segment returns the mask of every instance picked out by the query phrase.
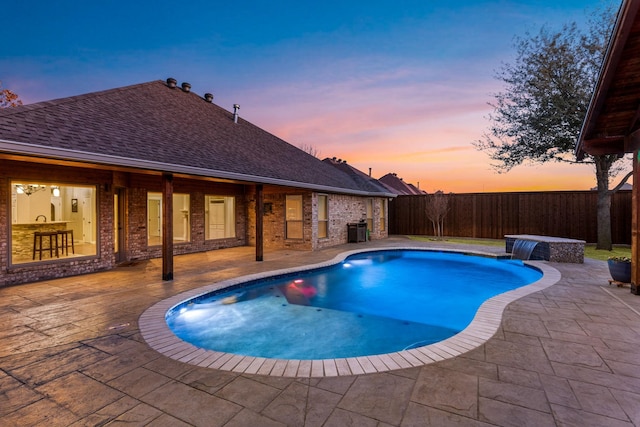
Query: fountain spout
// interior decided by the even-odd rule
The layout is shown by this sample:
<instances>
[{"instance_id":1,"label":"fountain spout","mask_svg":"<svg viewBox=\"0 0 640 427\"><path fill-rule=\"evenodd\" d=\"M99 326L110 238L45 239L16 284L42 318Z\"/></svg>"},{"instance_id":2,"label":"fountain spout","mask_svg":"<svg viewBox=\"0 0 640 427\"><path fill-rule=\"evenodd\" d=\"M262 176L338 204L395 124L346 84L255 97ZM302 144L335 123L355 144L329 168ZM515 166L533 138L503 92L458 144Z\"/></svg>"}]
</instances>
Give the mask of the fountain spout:
<instances>
[{"instance_id":1,"label":"fountain spout","mask_svg":"<svg viewBox=\"0 0 640 427\"><path fill-rule=\"evenodd\" d=\"M539 242L530 240L516 239L513 246L512 251L512 255L511 259L529 260L535 248Z\"/></svg>"}]
</instances>

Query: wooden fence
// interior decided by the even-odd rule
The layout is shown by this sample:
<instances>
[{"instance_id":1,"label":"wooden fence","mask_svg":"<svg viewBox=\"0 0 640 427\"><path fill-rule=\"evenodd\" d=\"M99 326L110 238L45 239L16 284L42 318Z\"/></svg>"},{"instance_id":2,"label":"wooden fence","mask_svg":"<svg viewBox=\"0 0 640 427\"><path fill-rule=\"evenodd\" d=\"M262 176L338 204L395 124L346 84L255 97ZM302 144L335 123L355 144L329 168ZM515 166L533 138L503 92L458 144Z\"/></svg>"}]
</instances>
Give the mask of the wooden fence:
<instances>
[{"instance_id":1,"label":"wooden fence","mask_svg":"<svg viewBox=\"0 0 640 427\"><path fill-rule=\"evenodd\" d=\"M581 191L561 192L486 193L447 194L449 210L444 221L444 235L451 237L464 237L501 239L507 234L532 234L579 239L592 243L597 242L597 193L593 191ZM414 235L433 235L433 227L426 215L425 210L429 195L399 196L389 203L389 234ZM619 191L612 197L611 212L612 240L614 244L631 244L632 191Z\"/></svg>"}]
</instances>

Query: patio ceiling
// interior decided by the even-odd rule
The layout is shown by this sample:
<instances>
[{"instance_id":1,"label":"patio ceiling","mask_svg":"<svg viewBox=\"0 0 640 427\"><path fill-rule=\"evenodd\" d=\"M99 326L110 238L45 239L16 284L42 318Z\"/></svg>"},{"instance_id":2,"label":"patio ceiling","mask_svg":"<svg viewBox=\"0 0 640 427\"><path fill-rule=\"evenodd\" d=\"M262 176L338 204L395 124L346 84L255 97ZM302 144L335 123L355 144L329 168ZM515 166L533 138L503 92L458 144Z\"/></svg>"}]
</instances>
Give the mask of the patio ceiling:
<instances>
[{"instance_id":1,"label":"patio ceiling","mask_svg":"<svg viewBox=\"0 0 640 427\"><path fill-rule=\"evenodd\" d=\"M576 152L577 159L582 159L586 153L593 155L616 154L620 155L640 149L640 17L638 13L640 6L640 0L625 0L621 6L613 33L593 96L577 143Z\"/></svg>"}]
</instances>

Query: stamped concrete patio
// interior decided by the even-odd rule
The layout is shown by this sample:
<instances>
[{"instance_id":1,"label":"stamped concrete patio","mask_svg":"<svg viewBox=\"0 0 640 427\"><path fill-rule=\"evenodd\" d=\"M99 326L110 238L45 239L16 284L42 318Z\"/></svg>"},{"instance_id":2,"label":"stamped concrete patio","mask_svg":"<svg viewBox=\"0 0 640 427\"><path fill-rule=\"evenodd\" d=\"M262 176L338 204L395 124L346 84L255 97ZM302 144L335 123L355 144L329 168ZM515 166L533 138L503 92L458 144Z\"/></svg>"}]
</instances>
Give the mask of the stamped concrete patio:
<instances>
[{"instance_id":1,"label":"stamped concrete patio","mask_svg":"<svg viewBox=\"0 0 640 427\"><path fill-rule=\"evenodd\" d=\"M359 247L406 246L407 239L393 238L382 241L352 244L313 253L289 251L267 252L263 263L254 262L254 249L246 247L175 257L175 281L162 282L160 260L145 261L106 272L0 289L0 426L136 425L171 426L496 426L640 426L640 297L631 295L628 288L609 287L606 263L587 259L585 264L550 264L563 274L558 284L509 304L497 333L482 346L455 358L423 366L365 375L316 378L291 378L241 374L184 364L159 354L144 342L136 325L141 314L158 301L186 290L242 275L326 261L341 252ZM500 248L473 246L473 250L502 252ZM438 244L410 242L415 246L442 246Z\"/></svg>"}]
</instances>

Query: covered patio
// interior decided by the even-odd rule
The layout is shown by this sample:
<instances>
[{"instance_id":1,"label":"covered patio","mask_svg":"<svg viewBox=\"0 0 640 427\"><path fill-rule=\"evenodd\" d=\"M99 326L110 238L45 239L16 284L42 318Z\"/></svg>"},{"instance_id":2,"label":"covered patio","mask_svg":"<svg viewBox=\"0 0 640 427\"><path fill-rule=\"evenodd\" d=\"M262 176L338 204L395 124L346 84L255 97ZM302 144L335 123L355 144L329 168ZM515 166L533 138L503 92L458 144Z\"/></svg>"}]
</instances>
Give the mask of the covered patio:
<instances>
[{"instance_id":1,"label":"covered patio","mask_svg":"<svg viewBox=\"0 0 640 427\"><path fill-rule=\"evenodd\" d=\"M586 259L584 264L549 263L563 275L557 284L508 305L497 333L479 348L453 358L422 366L361 375L314 378L296 378L241 374L181 363L152 350L139 335L138 318L151 305L170 296L203 285L243 275L325 261L339 253L360 247L441 246L438 242L411 242L399 236L384 240L338 246L313 252L286 250L272 251L263 263L255 263L255 247L242 247L176 256L174 281L161 280L162 259L132 262L109 271L15 286L0 289L0 318L5 327L0 336L0 417L3 425L102 425L121 422L133 425L280 426L438 426L447 425L552 426L556 425L617 426L640 425L640 373L637 351L640 345L640 300L625 288L609 287L606 262ZM503 248L474 246L469 249L501 252Z\"/></svg>"}]
</instances>

